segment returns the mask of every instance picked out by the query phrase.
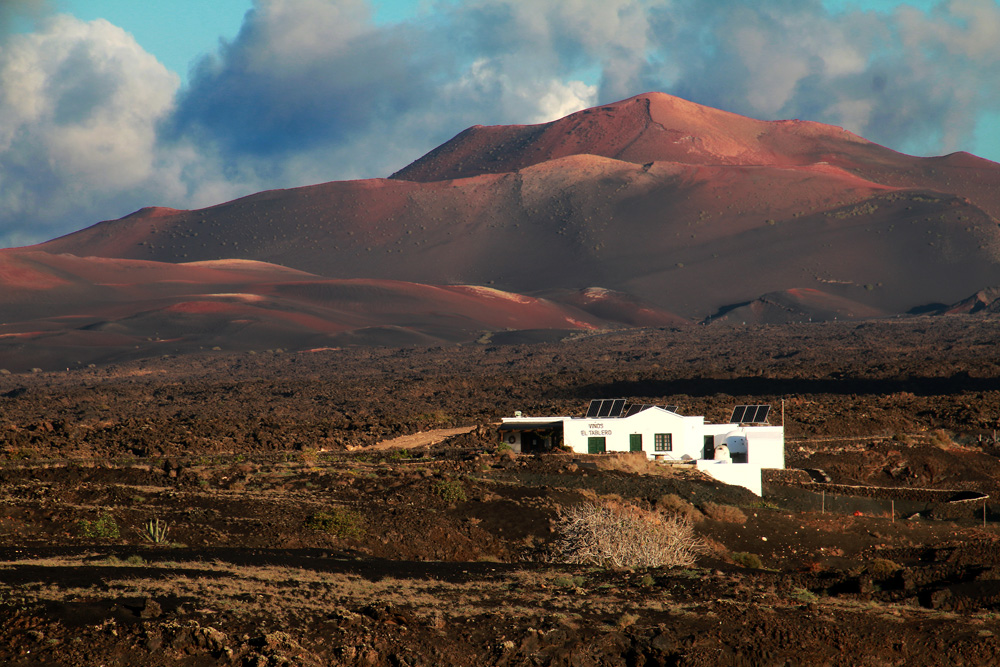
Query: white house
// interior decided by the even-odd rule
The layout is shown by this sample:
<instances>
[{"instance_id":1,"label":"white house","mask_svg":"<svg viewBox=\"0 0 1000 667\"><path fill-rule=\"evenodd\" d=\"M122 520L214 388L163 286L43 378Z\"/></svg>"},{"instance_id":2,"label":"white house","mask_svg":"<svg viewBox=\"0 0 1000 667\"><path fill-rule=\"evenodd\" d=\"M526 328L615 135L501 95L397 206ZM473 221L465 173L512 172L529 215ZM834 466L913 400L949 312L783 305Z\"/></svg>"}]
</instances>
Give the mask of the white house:
<instances>
[{"instance_id":1,"label":"white house","mask_svg":"<svg viewBox=\"0 0 1000 667\"><path fill-rule=\"evenodd\" d=\"M761 469L766 468L784 468L784 427L767 424L769 406L737 406L729 423L721 424L706 423L703 416L685 416L678 414L674 406L630 405L623 399L592 400L586 417L524 417L504 418L499 428L502 439L516 452L541 452L565 445L577 453L644 452L650 459L692 462L709 475L726 483L743 486L761 495Z\"/></svg>"}]
</instances>

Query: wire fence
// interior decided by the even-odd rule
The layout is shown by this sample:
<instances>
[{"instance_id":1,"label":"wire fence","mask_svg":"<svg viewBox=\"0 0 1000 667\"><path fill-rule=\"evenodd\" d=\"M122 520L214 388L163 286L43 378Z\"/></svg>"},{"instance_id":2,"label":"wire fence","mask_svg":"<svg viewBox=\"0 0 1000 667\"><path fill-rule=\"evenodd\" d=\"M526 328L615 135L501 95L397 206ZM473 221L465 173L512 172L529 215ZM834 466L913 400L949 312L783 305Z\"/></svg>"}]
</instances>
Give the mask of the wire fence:
<instances>
[{"instance_id":1,"label":"wire fence","mask_svg":"<svg viewBox=\"0 0 1000 667\"><path fill-rule=\"evenodd\" d=\"M884 487L856 487L851 494L842 492L844 488L831 484L828 490L823 484L808 485L810 488L777 484L767 484L764 493L765 500L785 509L803 512L816 512L833 515L881 517L892 521L920 519L986 523L1000 521L1000 506L990 504L989 496L973 492L913 489L896 489Z\"/></svg>"}]
</instances>

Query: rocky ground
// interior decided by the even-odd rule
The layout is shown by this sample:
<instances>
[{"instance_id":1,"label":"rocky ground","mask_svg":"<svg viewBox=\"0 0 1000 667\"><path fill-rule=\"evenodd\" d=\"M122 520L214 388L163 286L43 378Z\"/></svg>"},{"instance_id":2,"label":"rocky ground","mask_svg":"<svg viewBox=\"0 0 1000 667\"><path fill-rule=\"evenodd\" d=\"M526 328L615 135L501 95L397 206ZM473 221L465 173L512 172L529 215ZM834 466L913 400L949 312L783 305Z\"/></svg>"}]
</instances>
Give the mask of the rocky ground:
<instances>
[{"instance_id":1,"label":"rocky ground","mask_svg":"<svg viewBox=\"0 0 1000 667\"><path fill-rule=\"evenodd\" d=\"M964 317L912 321L624 332L510 346L499 336L484 344L426 349L350 349L157 359L70 372L0 375L0 663L14 665L454 665L985 664L1000 662L1000 555L995 507L1000 475L994 429L1000 428L1000 354L995 348L998 320ZM583 413L589 399L609 397L679 405L682 412L722 422L737 402L785 403L788 465L822 472L836 485L898 487L913 497L925 488L990 493L984 525L981 502L957 512L899 511L886 490L853 506L817 505L824 488L804 473L768 483L764 498L713 482L690 470L566 454L520 457L500 448L492 424L507 414ZM693 564L678 567L620 568L564 563L562 518L568 508L591 503L625 505L644 513L687 516L702 546ZM457 426L475 427L426 449L378 449L374 445L399 435Z\"/></svg>"}]
</instances>

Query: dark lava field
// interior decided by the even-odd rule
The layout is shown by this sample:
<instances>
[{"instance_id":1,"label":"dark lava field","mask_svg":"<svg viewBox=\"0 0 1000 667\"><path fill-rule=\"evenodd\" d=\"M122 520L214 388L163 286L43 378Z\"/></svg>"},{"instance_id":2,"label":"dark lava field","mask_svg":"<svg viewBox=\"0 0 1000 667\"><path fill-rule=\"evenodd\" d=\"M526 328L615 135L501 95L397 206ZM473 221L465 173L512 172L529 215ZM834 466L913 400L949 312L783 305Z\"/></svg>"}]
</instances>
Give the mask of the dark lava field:
<instances>
[{"instance_id":1,"label":"dark lava field","mask_svg":"<svg viewBox=\"0 0 1000 667\"><path fill-rule=\"evenodd\" d=\"M0 375L0 663L7 665L829 665L995 664L1000 662L1000 445L1000 320L989 315L791 325L632 330L507 345L501 333L484 343L426 348L344 348L313 351L213 352L68 371ZM632 459L569 454L516 455L502 447L494 426L505 415L583 414L591 398L678 405L681 412L723 422L737 403L771 403L773 424L785 419L787 472L768 476L763 497L717 483L684 466L666 467ZM590 504L627 508L636 515L681 517L693 530L691 563L655 567L567 562L565 517L572 508ZM429 447L397 449L375 446L398 436L454 427L471 429ZM970 504L919 502L948 496L980 498Z\"/></svg>"}]
</instances>

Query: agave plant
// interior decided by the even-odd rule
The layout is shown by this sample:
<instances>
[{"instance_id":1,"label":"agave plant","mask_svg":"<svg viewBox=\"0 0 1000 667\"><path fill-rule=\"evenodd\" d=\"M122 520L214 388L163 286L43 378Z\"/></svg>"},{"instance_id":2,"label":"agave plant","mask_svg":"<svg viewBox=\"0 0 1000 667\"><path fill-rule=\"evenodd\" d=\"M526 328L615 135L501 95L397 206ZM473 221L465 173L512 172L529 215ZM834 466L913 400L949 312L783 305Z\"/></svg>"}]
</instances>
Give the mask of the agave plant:
<instances>
[{"instance_id":1,"label":"agave plant","mask_svg":"<svg viewBox=\"0 0 1000 667\"><path fill-rule=\"evenodd\" d=\"M170 528L167 522L161 522L157 517L148 521L145 525L143 529L136 531L145 539L154 544L163 544L167 542Z\"/></svg>"}]
</instances>

